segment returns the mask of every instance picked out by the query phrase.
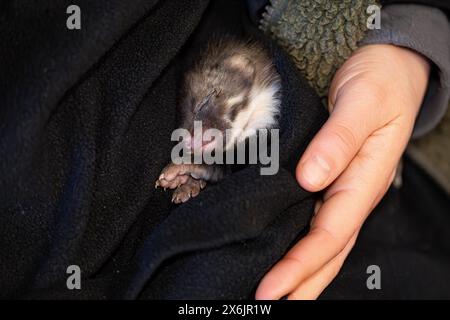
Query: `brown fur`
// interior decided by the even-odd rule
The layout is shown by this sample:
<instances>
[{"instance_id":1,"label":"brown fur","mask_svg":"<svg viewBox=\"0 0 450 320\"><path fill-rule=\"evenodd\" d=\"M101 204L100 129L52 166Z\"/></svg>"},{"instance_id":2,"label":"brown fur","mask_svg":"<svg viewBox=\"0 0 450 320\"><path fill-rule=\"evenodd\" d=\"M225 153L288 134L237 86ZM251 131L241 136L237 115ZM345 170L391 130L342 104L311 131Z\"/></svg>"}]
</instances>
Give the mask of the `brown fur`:
<instances>
[{"instance_id":1,"label":"brown fur","mask_svg":"<svg viewBox=\"0 0 450 320\"><path fill-rule=\"evenodd\" d=\"M205 51L191 70L185 76L182 86L180 104L180 127L190 130L193 130L193 120L201 120L205 129L210 128L215 128L223 131L229 128L239 112L247 107L250 91L254 85L267 86L279 78L267 53L259 43L239 41L233 38L227 38L211 41L207 46ZM232 105L227 104L228 100L242 94L243 100Z\"/></svg>"}]
</instances>

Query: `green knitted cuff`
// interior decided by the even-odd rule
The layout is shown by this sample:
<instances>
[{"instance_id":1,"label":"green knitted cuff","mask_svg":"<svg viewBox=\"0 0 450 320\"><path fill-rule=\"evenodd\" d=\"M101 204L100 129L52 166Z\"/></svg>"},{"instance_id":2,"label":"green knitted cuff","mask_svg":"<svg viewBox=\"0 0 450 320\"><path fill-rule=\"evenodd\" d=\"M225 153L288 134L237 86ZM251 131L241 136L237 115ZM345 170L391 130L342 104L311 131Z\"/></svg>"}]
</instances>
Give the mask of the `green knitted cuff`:
<instances>
[{"instance_id":1,"label":"green knitted cuff","mask_svg":"<svg viewBox=\"0 0 450 320\"><path fill-rule=\"evenodd\" d=\"M311 85L322 98L326 97L331 80L336 71L352 53L357 47L358 42L363 38L367 29L367 21L370 15L366 11L369 6L374 4L379 5L377 0L271 0L261 20L260 28L278 42L293 58L295 63Z\"/></svg>"}]
</instances>

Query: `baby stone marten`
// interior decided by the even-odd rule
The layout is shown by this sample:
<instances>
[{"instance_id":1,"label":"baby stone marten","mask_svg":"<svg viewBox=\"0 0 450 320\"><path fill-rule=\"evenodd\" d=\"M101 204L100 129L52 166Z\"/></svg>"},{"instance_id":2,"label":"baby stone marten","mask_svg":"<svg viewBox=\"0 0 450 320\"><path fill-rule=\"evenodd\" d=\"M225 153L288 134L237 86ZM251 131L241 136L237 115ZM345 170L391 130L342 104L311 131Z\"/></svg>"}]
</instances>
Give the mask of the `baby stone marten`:
<instances>
[{"instance_id":1,"label":"baby stone marten","mask_svg":"<svg viewBox=\"0 0 450 320\"><path fill-rule=\"evenodd\" d=\"M184 146L193 153L203 153L212 149L225 151L255 134L258 129L268 129L276 126L280 107L281 89L281 81L269 55L261 43L250 41L244 41L231 38L217 39L209 43L197 63L184 75L178 109L180 122L179 127L185 129L188 134L183 140ZM187 163L177 164L171 162L162 171L154 187L175 189L173 193L172 202L180 203L198 195L201 190L206 186L206 181L215 182L223 178L223 170L220 165L200 163L202 164ZM223 133L223 139L208 139L203 135L194 134L195 125L200 123L204 133L207 129L216 129Z\"/></svg>"}]
</instances>

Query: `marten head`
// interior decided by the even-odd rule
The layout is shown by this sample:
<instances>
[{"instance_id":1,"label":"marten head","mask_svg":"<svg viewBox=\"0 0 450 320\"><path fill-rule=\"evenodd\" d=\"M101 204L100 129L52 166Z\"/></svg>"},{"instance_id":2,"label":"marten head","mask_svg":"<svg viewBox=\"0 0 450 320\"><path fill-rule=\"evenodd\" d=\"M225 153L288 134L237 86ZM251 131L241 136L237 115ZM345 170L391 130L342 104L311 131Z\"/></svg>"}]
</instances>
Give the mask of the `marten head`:
<instances>
[{"instance_id":1,"label":"marten head","mask_svg":"<svg viewBox=\"0 0 450 320\"><path fill-rule=\"evenodd\" d=\"M239 45L233 42L228 45L222 44L210 52L191 70L186 74L182 86L180 101L180 127L189 130L191 138L187 143L193 149L206 149L215 147L219 144L227 149L237 141L243 140L252 134L252 130L270 127L274 124L279 105L278 95L280 87L278 76L269 59L264 55L265 61L261 61L261 51L257 52L256 57L252 57L250 48L239 50ZM222 141L193 138L194 124L197 120L201 122L203 132L209 129L216 129L222 131ZM273 73L273 77L266 77L269 72Z\"/></svg>"}]
</instances>

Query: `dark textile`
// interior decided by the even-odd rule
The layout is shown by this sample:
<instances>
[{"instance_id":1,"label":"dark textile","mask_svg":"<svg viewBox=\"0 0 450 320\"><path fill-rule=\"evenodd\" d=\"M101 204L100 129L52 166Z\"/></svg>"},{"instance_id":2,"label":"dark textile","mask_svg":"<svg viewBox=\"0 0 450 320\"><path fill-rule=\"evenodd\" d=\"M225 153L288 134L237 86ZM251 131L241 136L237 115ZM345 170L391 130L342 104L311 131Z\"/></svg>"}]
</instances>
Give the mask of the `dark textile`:
<instances>
[{"instance_id":1,"label":"dark textile","mask_svg":"<svg viewBox=\"0 0 450 320\"><path fill-rule=\"evenodd\" d=\"M310 194L299 188L293 174L294 167L307 143L326 117L318 99L283 52L268 42L282 78L283 96L281 123L281 169L276 176L261 176L257 166L250 166L234 173L215 186L210 186L196 198L181 206L171 205L169 194L153 188L155 179L170 157L170 133L176 126L176 105L177 85L184 65L211 36L224 33L257 38L261 35L249 21L244 4L239 1L168 1L105 1L77 1L81 11L81 30L67 30L66 23L68 1L48 1L44 2L12 1L2 3L0 26L1 33L0 112L0 293L1 297L65 298L251 298L258 281L300 235L308 223L314 202ZM82 290L67 290L66 285L68 265L79 265L82 271Z\"/></svg>"}]
</instances>

